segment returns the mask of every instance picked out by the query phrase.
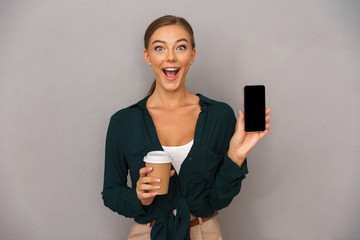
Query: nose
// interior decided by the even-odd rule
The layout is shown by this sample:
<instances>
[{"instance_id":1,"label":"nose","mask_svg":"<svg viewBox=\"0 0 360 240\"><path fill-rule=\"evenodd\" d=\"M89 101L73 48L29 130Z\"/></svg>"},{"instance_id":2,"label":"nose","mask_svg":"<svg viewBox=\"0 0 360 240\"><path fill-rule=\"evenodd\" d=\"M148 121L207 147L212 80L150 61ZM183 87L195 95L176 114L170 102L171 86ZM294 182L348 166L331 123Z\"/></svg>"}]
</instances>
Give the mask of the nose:
<instances>
[{"instance_id":1,"label":"nose","mask_svg":"<svg viewBox=\"0 0 360 240\"><path fill-rule=\"evenodd\" d=\"M176 58L175 57L174 51L173 50L169 50L168 52L168 56L167 57L168 61L175 61Z\"/></svg>"}]
</instances>

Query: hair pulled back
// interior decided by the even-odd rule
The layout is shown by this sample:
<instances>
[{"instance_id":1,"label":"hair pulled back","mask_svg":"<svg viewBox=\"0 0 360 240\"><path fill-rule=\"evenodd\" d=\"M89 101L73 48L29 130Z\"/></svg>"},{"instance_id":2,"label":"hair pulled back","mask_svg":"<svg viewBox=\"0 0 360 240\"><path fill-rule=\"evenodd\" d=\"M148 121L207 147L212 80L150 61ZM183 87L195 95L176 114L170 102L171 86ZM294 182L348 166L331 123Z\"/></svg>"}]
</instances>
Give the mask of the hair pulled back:
<instances>
[{"instance_id":1,"label":"hair pulled back","mask_svg":"<svg viewBox=\"0 0 360 240\"><path fill-rule=\"evenodd\" d=\"M193 30L191 26L184 18L171 15L165 15L154 20L148 27L145 32L144 37L144 47L147 51L148 50L149 44L150 39L156 30L162 27L170 25L176 25L184 27L184 28L189 34L192 48L195 48L195 43ZM151 87L148 92L148 95L150 95L154 92L156 84L156 81L154 81Z\"/></svg>"}]
</instances>

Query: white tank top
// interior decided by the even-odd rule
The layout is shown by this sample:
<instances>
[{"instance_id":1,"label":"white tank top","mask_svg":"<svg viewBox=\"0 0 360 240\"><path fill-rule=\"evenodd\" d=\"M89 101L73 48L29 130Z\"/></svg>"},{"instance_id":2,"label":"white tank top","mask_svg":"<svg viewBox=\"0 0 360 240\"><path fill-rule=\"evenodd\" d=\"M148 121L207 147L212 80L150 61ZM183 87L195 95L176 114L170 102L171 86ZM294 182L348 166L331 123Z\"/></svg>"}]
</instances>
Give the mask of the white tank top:
<instances>
[{"instance_id":1,"label":"white tank top","mask_svg":"<svg viewBox=\"0 0 360 240\"><path fill-rule=\"evenodd\" d=\"M164 151L168 152L172 158L173 159L173 163L172 164L174 167L177 173L179 173L181 165L190 151L191 148L193 144L193 139L192 141L184 145L180 146L162 146Z\"/></svg>"}]
</instances>

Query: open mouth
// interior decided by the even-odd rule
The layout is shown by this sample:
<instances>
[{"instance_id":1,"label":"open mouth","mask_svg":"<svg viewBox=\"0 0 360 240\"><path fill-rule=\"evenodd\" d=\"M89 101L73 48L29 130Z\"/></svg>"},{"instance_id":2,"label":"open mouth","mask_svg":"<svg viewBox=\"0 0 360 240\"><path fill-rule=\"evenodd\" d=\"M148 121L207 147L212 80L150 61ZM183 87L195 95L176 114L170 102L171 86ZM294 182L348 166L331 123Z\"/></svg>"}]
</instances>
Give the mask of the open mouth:
<instances>
[{"instance_id":1,"label":"open mouth","mask_svg":"<svg viewBox=\"0 0 360 240\"><path fill-rule=\"evenodd\" d=\"M163 72L167 78L172 79L176 77L179 71L179 68L166 68L162 69Z\"/></svg>"}]
</instances>

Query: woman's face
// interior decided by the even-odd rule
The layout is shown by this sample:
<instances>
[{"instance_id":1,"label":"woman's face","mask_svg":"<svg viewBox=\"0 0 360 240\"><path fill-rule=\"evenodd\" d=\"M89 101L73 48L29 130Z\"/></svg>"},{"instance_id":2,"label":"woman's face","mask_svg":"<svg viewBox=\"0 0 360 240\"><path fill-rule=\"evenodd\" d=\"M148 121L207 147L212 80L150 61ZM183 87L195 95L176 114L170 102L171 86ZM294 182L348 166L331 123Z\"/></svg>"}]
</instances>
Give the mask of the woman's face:
<instances>
[{"instance_id":1,"label":"woman's face","mask_svg":"<svg viewBox=\"0 0 360 240\"><path fill-rule=\"evenodd\" d=\"M190 34L182 26L174 25L170 25L159 28L155 31L151 37L149 42L148 49L144 49L143 53L146 61L152 68L154 72L156 80L156 88L162 88L168 91L174 91L182 87L185 87L185 78L190 66L194 60L195 55L195 51L192 47Z\"/></svg>"}]
</instances>

